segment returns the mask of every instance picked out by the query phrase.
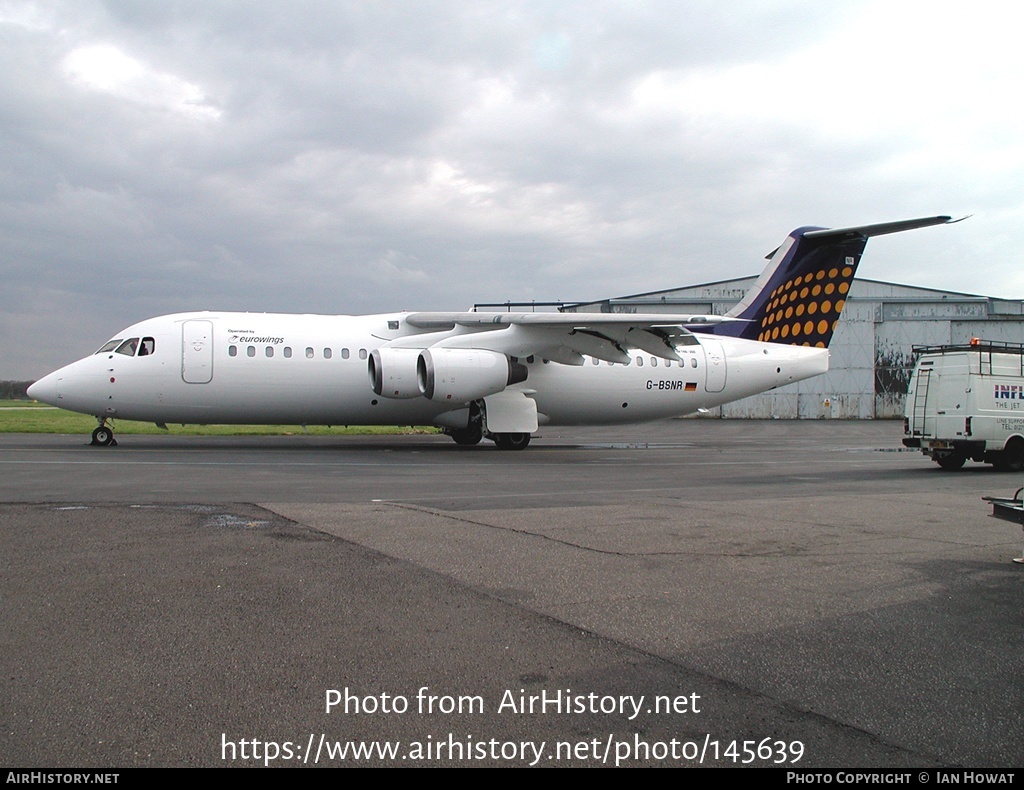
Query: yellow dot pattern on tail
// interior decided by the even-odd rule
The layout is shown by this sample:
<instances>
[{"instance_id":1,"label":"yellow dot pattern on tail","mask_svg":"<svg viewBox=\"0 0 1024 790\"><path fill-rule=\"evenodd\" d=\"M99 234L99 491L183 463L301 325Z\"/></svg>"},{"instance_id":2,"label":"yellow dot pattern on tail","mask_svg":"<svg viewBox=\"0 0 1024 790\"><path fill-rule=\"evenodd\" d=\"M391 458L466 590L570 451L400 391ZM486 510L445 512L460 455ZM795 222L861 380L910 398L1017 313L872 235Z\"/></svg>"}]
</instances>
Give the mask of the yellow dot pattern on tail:
<instances>
[{"instance_id":1,"label":"yellow dot pattern on tail","mask_svg":"<svg viewBox=\"0 0 1024 790\"><path fill-rule=\"evenodd\" d=\"M824 348L835 330L853 279L854 266L848 264L823 269L793 278L776 288L770 295L760 326L758 340Z\"/></svg>"}]
</instances>

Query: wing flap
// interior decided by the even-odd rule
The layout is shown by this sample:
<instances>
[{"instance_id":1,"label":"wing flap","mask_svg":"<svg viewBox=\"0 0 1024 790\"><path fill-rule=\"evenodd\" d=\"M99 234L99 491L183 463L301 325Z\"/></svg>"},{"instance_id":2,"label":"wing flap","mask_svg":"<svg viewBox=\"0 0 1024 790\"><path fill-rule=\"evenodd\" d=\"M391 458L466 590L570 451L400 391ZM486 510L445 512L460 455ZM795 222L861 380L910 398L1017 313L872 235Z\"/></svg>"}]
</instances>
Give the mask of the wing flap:
<instances>
[{"instance_id":1,"label":"wing flap","mask_svg":"<svg viewBox=\"0 0 1024 790\"><path fill-rule=\"evenodd\" d=\"M555 327L534 327L514 325L500 331L451 335L434 343L431 347L478 349L486 349L521 358L536 356L558 363L577 366L583 364L585 355L606 361L627 364L632 360L627 351L641 347L626 337L629 331L606 333L593 328ZM644 350L666 359L678 359L674 349L666 344L656 348L653 343L646 343Z\"/></svg>"}]
</instances>

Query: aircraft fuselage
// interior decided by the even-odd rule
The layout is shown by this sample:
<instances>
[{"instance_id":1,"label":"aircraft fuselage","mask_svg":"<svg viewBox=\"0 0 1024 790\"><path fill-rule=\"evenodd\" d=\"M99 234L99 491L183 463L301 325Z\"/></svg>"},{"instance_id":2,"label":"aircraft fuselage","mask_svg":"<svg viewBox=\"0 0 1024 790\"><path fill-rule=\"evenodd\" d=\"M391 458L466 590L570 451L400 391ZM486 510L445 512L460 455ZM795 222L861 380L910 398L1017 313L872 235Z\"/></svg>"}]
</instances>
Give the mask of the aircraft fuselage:
<instances>
[{"instance_id":1,"label":"aircraft fuselage","mask_svg":"<svg viewBox=\"0 0 1024 790\"><path fill-rule=\"evenodd\" d=\"M473 333L421 331L407 325L404 313L363 316L340 316L201 312L170 315L146 320L124 330L102 350L49 374L31 387L31 396L63 408L96 416L163 423L210 424L445 425L444 414L466 407L466 402L439 402L423 396L396 398L374 393L367 362L374 350L398 341L403 347L426 348L459 335L462 347L473 347ZM629 423L685 415L823 373L828 367L828 349L781 345L736 338L694 334L691 342L677 347L678 361L632 349L627 365L584 356L582 365L565 365L535 356L512 359L526 366L527 378L506 388L535 400L539 424L562 425ZM514 330L510 327L479 333L481 348L488 348L497 334ZM134 338L136 346L120 348Z\"/></svg>"}]
</instances>

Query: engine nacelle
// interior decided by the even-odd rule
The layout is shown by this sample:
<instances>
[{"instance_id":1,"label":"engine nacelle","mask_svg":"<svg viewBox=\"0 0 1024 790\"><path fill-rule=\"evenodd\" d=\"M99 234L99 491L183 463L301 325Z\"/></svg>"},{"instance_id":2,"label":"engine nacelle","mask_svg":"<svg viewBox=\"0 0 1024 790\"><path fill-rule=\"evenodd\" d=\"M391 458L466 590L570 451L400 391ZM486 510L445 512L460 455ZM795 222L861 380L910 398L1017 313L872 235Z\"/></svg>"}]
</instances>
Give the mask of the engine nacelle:
<instances>
[{"instance_id":1,"label":"engine nacelle","mask_svg":"<svg viewBox=\"0 0 1024 790\"><path fill-rule=\"evenodd\" d=\"M417 367L419 392L431 400L442 402L461 403L472 401L501 391L510 385L526 380L528 372L525 365L514 363L504 354L490 350L434 348L420 352Z\"/></svg>"},{"instance_id":2,"label":"engine nacelle","mask_svg":"<svg viewBox=\"0 0 1024 790\"><path fill-rule=\"evenodd\" d=\"M408 399L422 396L417 379L417 364L421 349L383 347L372 351L368 360L368 371L373 393L384 397L396 399Z\"/></svg>"}]
</instances>

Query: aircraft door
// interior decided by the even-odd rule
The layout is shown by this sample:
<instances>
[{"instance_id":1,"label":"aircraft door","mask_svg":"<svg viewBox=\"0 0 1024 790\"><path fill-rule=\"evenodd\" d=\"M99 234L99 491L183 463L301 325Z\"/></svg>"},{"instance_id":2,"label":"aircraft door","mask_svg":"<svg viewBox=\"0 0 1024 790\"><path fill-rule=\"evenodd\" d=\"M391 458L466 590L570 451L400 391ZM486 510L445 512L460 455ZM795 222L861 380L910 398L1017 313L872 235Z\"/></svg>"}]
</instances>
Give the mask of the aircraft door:
<instances>
[{"instance_id":1,"label":"aircraft door","mask_svg":"<svg viewBox=\"0 0 1024 790\"><path fill-rule=\"evenodd\" d=\"M187 383L203 384L211 381L213 372L213 326L211 321L203 320L189 320L182 323L182 378Z\"/></svg>"},{"instance_id":2,"label":"aircraft door","mask_svg":"<svg viewBox=\"0 0 1024 790\"><path fill-rule=\"evenodd\" d=\"M705 388L707 392L717 393L722 391L725 387L727 375L727 368L726 357L721 343L718 339L708 336L701 336L700 341L705 353L706 384Z\"/></svg>"}]
</instances>

